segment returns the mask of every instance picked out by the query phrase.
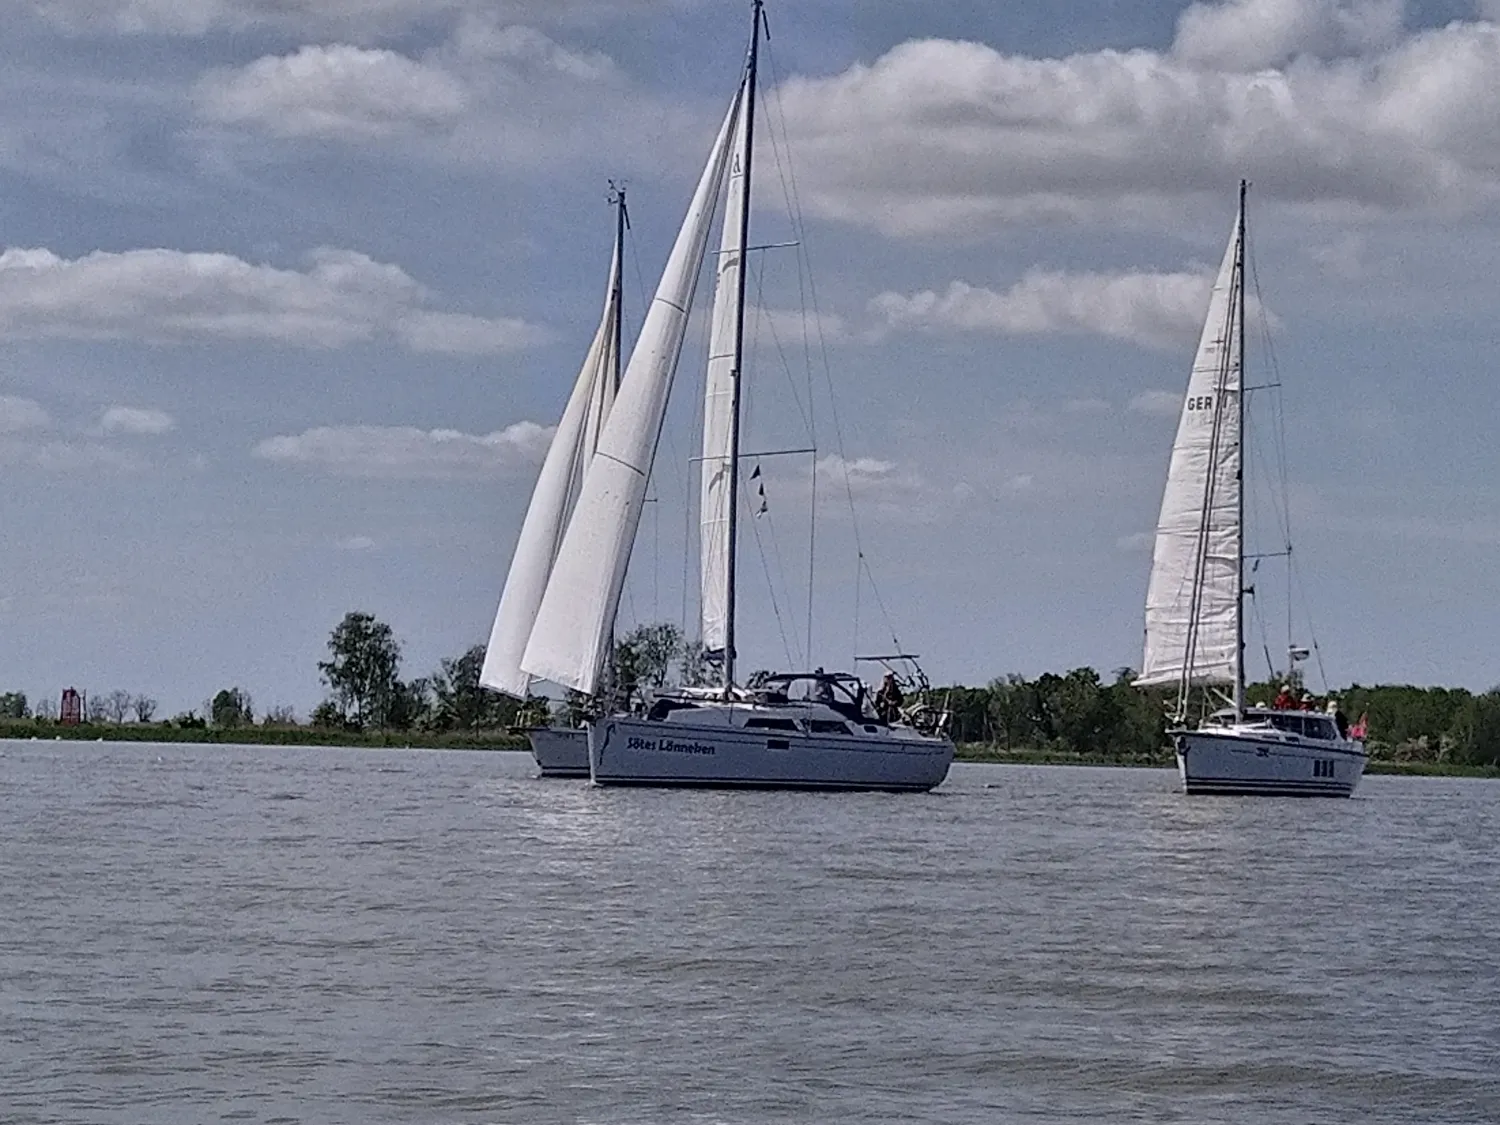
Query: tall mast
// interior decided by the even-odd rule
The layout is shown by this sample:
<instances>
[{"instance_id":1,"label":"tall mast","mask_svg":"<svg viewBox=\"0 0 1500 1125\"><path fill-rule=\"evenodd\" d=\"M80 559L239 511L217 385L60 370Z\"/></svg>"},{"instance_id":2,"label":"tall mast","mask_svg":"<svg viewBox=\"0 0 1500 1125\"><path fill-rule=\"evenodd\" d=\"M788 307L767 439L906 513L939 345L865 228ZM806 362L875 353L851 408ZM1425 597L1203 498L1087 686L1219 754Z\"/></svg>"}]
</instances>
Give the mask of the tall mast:
<instances>
[{"instance_id":1,"label":"tall mast","mask_svg":"<svg viewBox=\"0 0 1500 1125\"><path fill-rule=\"evenodd\" d=\"M1237 282L1236 308L1239 385L1237 396L1237 568L1235 609L1236 631L1234 696L1233 703L1236 720L1243 715L1245 698L1244 651L1244 434L1246 377L1245 362L1246 284L1245 269L1247 180L1240 182L1239 225L1236 253L1235 275Z\"/></svg>"},{"instance_id":2,"label":"tall mast","mask_svg":"<svg viewBox=\"0 0 1500 1125\"><path fill-rule=\"evenodd\" d=\"M740 441L745 308L751 187L758 52L763 20L763 0L753 0L753 24L741 111L745 116L745 136L739 240L736 306L737 310L732 378L733 386L730 431L726 621L723 667L723 690L728 699L735 684L736 633L736 587Z\"/></svg>"},{"instance_id":3,"label":"tall mast","mask_svg":"<svg viewBox=\"0 0 1500 1125\"><path fill-rule=\"evenodd\" d=\"M617 267L613 282L612 301L615 312L615 319L613 327L613 370L611 375L613 388L617 393L621 380L623 337L623 259L625 234L628 223L625 186L611 183L611 201L616 207L617 215L615 252Z\"/></svg>"}]
</instances>

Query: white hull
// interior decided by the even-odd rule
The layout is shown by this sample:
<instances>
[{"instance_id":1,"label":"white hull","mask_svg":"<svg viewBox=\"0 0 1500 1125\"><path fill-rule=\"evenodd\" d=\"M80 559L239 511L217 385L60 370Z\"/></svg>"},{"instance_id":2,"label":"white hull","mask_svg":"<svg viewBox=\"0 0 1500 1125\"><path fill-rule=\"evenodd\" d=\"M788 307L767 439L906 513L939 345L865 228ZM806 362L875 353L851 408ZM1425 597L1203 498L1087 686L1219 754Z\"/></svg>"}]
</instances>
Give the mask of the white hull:
<instances>
[{"instance_id":1,"label":"white hull","mask_svg":"<svg viewBox=\"0 0 1500 1125\"><path fill-rule=\"evenodd\" d=\"M536 727L526 731L532 749L532 753L543 777L564 777L587 778L590 774L587 733L583 728Z\"/></svg>"},{"instance_id":2,"label":"white hull","mask_svg":"<svg viewBox=\"0 0 1500 1125\"><path fill-rule=\"evenodd\" d=\"M943 782L954 755L954 745L946 739L925 737L903 728L881 728L886 733L825 736L795 731L772 731L709 723L667 722L613 716L590 726L588 741L591 776L597 785L622 785L906 791L926 791Z\"/></svg>"},{"instance_id":3,"label":"white hull","mask_svg":"<svg viewBox=\"0 0 1500 1125\"><path fill-rule=\"evenodd\" d=\"M1231 731L1198 730L1173 732L1179 769L1186 794L1342 797L1351 797L1364 771L1367 756L1358 742L1322 743Z\"/></svg>"}]
</instances>

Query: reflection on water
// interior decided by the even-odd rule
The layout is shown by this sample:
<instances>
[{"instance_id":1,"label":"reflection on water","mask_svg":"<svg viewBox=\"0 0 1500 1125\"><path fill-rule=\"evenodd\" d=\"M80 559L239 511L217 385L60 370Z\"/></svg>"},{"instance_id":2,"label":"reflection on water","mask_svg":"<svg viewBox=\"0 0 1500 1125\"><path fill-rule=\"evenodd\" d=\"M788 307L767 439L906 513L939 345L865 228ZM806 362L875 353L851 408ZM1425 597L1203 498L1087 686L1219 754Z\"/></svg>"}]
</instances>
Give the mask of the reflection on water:
<instances>
[{"instance_id":1,"label":"reflection on water","mask_svg":"<svg viewBox=\"0 0 1500 1125\"><path fill-rule=\"evenodd\" d=\"M0 1120L10 1122L747 1122L874 1121L1478 1122L1500 1120L1500 986L1492 940L1500 925L1495 785L1483 782L1368 778L1353 801L1184 799L1169 771L959 766L931 796L594 790L585 783L533 780L526 755L0 743L0 902Z\"/></svg>"}]
</instances>

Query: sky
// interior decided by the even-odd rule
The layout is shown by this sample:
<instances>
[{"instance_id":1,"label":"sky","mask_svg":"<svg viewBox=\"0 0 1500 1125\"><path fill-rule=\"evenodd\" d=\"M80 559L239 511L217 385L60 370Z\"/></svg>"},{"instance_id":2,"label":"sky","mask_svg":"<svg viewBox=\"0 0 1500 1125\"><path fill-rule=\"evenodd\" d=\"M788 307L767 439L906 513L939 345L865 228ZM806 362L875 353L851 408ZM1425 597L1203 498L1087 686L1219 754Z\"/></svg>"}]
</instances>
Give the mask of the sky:
<instances>
[{"instance_id":1,"label":"sky","mask_svg":"<svg viewBox=\"0 0 1500 1125\"><path fill-rule=\"evenodd\" d=\"M771 0L752 240L800 243L755 255L746 446L819 452L762 460L768 514L745 521L741 666L849 665L900 642L939 683L1139 663L1151 532L1209 285L1247 178L1256 303L1248 365L1253 394L1251 467L1275 468L1280 405L1297 580L1292 641L1317 644L1329 681L1500 684L1500 501L1494 311L1500 304L1500 2L1394 0ZM12 0L0 49L0 651L0 690L146 693L179 712L232 685L304 714L324 695L315 664L345 611L367 610L394 627L411 677L485 639L534 477L598 318L613 229L608 182L628 184L627 325L635 331L739 74L750 20L743 0ZM693 622L690 488L708 298L700 288L620 620ZM1257 576L1251 652L1286 650L1286 581L1272 559ZM1252 496L1253 542L1274 548L1279 474L1269 470Z\"/></svg>"}]
</instances>

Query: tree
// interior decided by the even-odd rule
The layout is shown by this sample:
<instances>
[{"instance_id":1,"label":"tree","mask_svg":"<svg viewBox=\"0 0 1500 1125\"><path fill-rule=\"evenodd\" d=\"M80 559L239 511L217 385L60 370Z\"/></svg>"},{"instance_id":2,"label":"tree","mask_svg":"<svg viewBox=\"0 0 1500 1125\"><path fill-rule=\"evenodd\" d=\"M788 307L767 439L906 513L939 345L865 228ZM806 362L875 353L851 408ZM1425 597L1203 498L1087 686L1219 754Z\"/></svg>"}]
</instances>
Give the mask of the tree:
<instances>
[{"instance_id":1,"label":"tree","mask_svg":"<svg viewBox=\"0 0 1500 1125\"><path fill-rule=\"evenodd\" d=\"M283 705L277 705L267 710L262 721L262 725L269 726L297 726L297 721L295 711L291 706Z\"/></svg>"},{"instance_id":2,"label":"tree","mask_svg":"<svg viewBox=\"0 0 1500 1125\"><path fill-rule=\"evenodd\" d=\"M232 688L220 690L214 697L209 707L209 716L213 726L228 729L251 724L253 720L252 700L249 694L236 686Z\"/></svg>"},{"instance_id":3,"label":"tree","mask_svg":"<svg viewBox=\"0 0 1500 1125\"><path fill-rule=\"evenodd\" d=\"M86 718L91 723L102 723L108 721L108 705L106 699L96 696L88 696L86 706Z\"/></svg>"},{"instance_id":4,"label":"tree","mask_svg":"<svg viewBox=\"0 0 1500 1125\"><path fill-rule=\"evenodd\" d=\"M138 694L134 699L132 704L137 723L149 723L154 715L158 705L157 700L143 694Z\"/></svg>"},{"instance_id":5,"label":"tree","mask_svg":"<svg viewBox=\"0 0 1500 1125\"><path fill-rule=\"evenodd\" d=\"M384 725L395 730L409 730L424 723L432 709L432 683L427 677L420 677L408 683L397 680L391 693Z\"/></svg>"},{"instance_id":6,"label":"tree","mask_svg":"<svg viewBox=\"0 0 1500 1125\"><path fill-rule=\"evenodd\" d=\"M124 724L131 713L132 705L132 697L130 693L121 689L114 689L103 700L109 720L116 724Z\"/></svg>"},{"instance_id":7,"label":"tree","mask_svg":"<svg viewBox=\"0 0 1500 1125\"><path fill-rule=\"evenodd\" d=\"M37 702L34 712L36 718L54 722L58 718L59 710L59 705L56 699L49 697L44 697Z\"/></svg>"},{"instance_id":8,"label":"tree","mask_svg":"<svg viewBox=\"0 0 1500 1125\"><path fill-rule=\"evenodd\" d=\"M400 647L390 627L364 612L349 612L332 632L327 645L332 658L318 664L323 679L333 692L342 716L359 727L384 727L399 686Z\"/></svg>"},{"instance_id":9,"label":"tree","mask_svg":"<svg viewBox=\"0 0 1500 1125\"><path fill-rule=\"evenodd\" d=\"M614 657L617 682L624 696L645 687L660 688L666 683L673 662L682 650L683 642L681 630L670 622L640 626L616 643Z\"/></svg>"},{"instance_id":10,"label":"tree","mask_svg":"<svg viewBox=\"0 0 1500 1125\"><path fill-rule=\"evenodd\" d=\"M699 639L682 644L679 672L681 685L685 687L703 687L712 685L715 668L705 657L705 648Z\"/></svg>"},{"instance_id":11,"label":"tree","mask_svg":"<svg viewBox=\"0 0 1500 1125\"><path fill-rule=\"evenodd\" d=\"M26 695L22 692L7 692L0 695L0 718L11 719L24 719L29 717L30 711Z\"/></svg>"},{"instance_id":12,"label":"tree","mask_svg":"<svg viewBox=\"0 0 1500 1125\"><path fill-rule=\"evenodd\" d=\"M515 720L520 704L481 685L480 680L485 654L485 645L475 645L458 658L441 660L441 669L430 678L435 699L433 722L438 729L470 731L504 726Z\"/></svg>"},{"instance_id":13,"label":"tree","mask_svg":"<svg viewBox=\"0 0 1500 1125\"><path fill-rule=\"evenodd\" d=\"M338 704L331 700L325 700L314 708L309 718L309 724L317 728L332 729L343 729L346 725L346 719L343 711Z\"/></svg>"}]
</instances>

